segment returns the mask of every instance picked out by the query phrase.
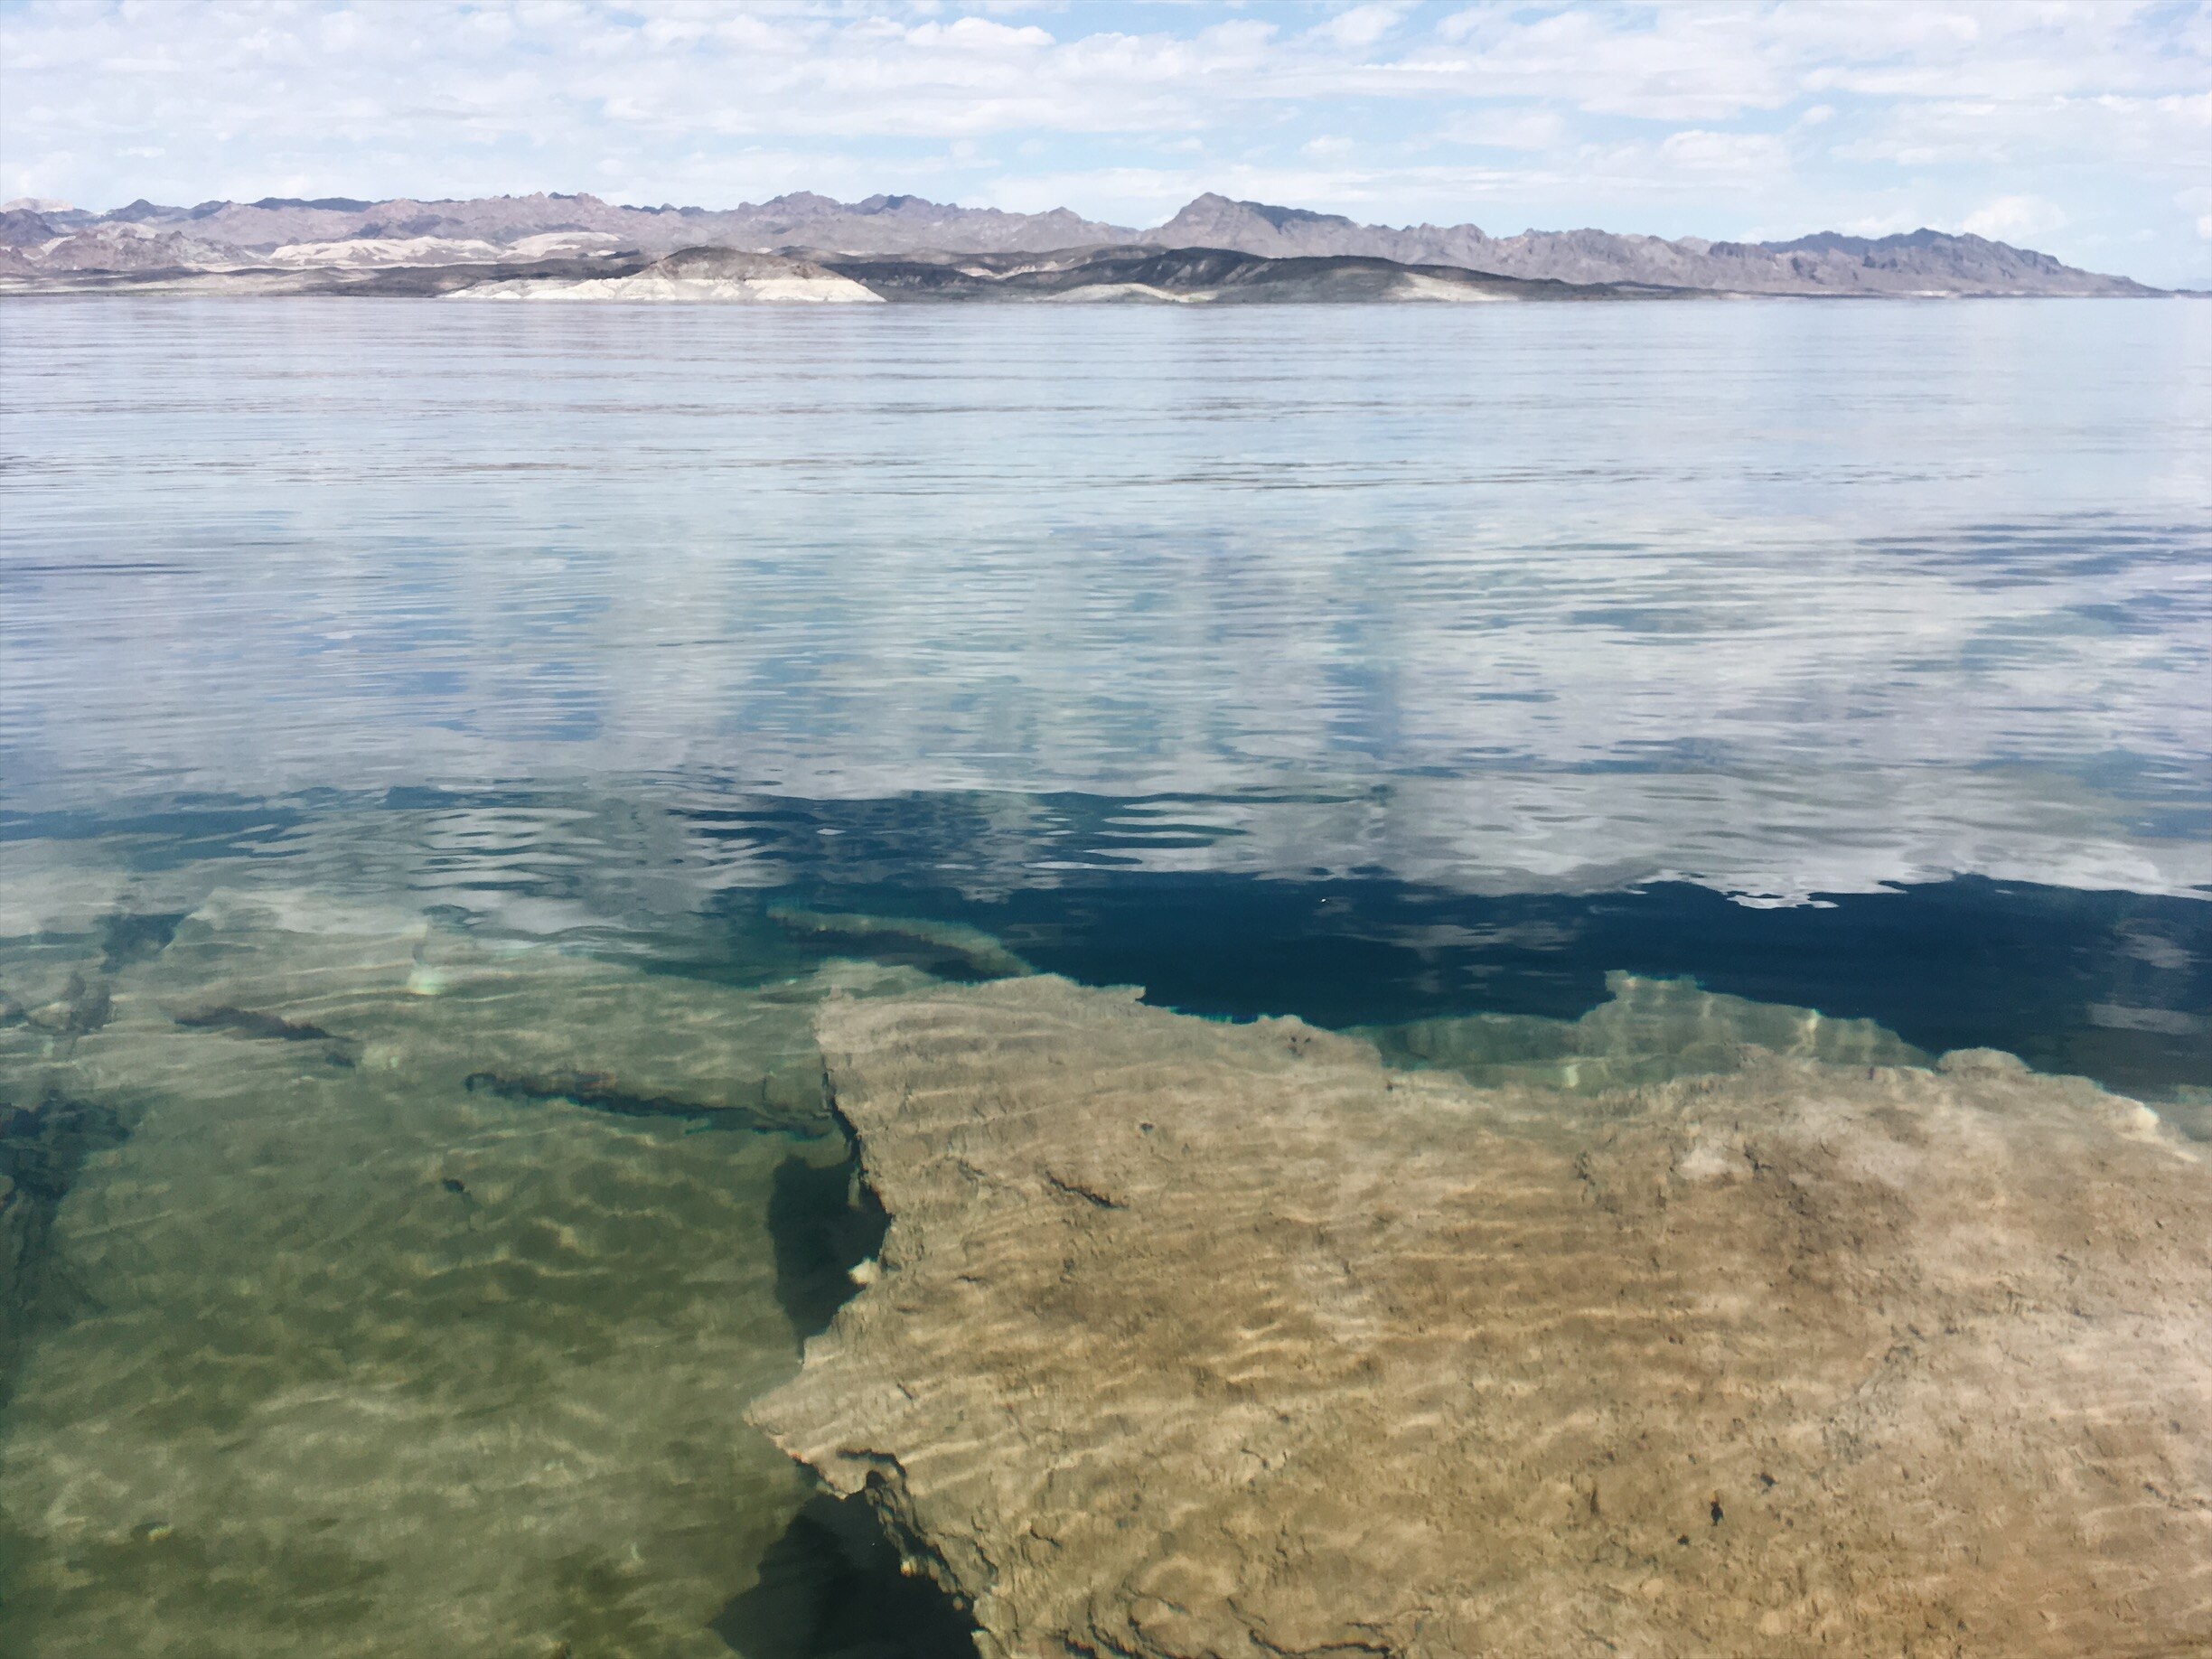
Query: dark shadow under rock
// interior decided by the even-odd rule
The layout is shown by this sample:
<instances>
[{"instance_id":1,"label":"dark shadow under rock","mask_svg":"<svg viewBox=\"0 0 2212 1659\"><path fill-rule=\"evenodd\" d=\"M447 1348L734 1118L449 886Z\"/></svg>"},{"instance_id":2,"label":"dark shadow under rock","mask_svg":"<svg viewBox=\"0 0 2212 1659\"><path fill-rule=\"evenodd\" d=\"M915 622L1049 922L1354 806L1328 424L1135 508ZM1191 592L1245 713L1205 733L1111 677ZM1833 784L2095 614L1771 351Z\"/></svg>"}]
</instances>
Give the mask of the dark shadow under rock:
<instances>
[{"instance_id":1,"label":"dark shadow under rock","mask_svg":"<svg viewBox=\"0 0 2212 1659\"><path fill-rule=\"evenodd\" d=\"M103 967L111 972L120 967L154 957L168 947L186 913L136 914L118 913L106 917L102 925Z\"/></svg>"},{"instance_id":2,"label":"dark shadow under rock","mask_svg":"<svg viewBox=\"0 0 2212 1659\"><path fill-rule=\"evenodd\" d=\"M55 1213L89 1155L123 1141L127 1132L117 1112L107 1106L49 1095L31 1108L0 1101L0 1405L7 1400L16 1364L36 1322L59 1311L48 1272L52 1227Z\"/></svg>"},{"instance_id":3,"label":"dark shadow under rock","mask_svg":"<svg viewBox=\"0 0 2212 1659\"><path fill-rule=\"evenodd\" d=\"M843 1500L817 1493L761 1561L759 1583L727 1604L710 1627L745 1659L974 1659L973 1623L933 1580L902 1574L898 1556L862 1497Z\"/></svg>"},{"instance_id":4,"label":"dark shadow under rock","mask_svg":"<svg viewBox=\"0 0 2212 1659\"><path fill-rule=\"evenodd\" d=\"M788 1158L774 1171L768 1216L776 1270L776 1294L801 1342L826 1329L838 1309L858 1291L851 1271L878 1253L889 1220L873 1192L858 1180L856 1158L828 1167L814 1166L799 1158Z\"/></svg>"},{"instance_id":5,"label":"dark shadow under rock","mask_svg":"<svg viewBox=\"0 0 2212 1659\"><path fill-rule=\"evenodd\" d=\"M254 1040L325 1044L324 1059L332 1064L351 1070L358 1062L359 1045L312 1023L295 1023L275 1015L228 1006L220 1006L172 1016L178 1026L189 1029L215 1030Z\"/></svg>"},{"instance_id":6,"label":"dark shadow under rock","mask_svg":"<svg viewBox=\"0 0 2212 1659\"><path fill-rule=\"evenodd\" d=\"M465 1077L464 1085L471 1092L486 1092L506 1100L540 1103L561 1100L586 1109L625 1117L680 1119L704 1127L797 1135L811 1139L829 1133L830 1122L820 1114L781 1106L770 1100L764 1079L760 1106L710 1105L666 1095L639 1093L625 1089L609 1073L573 1072L515 1074L483 1070Z\"/></svg>"}]
</instances>

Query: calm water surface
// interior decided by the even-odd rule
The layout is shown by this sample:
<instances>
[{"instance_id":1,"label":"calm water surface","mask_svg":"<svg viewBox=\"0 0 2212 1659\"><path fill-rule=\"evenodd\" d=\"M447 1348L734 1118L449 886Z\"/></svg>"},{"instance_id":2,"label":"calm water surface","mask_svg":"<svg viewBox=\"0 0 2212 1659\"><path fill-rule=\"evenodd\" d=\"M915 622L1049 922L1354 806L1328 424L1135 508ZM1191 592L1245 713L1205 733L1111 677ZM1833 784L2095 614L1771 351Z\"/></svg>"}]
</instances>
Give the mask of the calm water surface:
<instances>
[{"instance_id":1,"label":"calm water surface","mask_svg":"<svg viewBox=\"0 0 2212 1659\"><path fill-rule=\"evenodd\" d=\"M1602 969L1646 966L1846 1013L1956 1010L1940 1036L2085 1053L2144 1087L2203 1066L2205 899L2212 890L2212 314L2188 305L1329 308L1195 314L1144 310L487 314L425 302L57 301L8 307L0 738L12 835L86 837L128 826L136 856L251 850L338 883L366 833L392 861L370 881L557 929L691 930L716 895L789 886L1024 928L1053 964L1166 985L1193 1005L1373 1017L1395 998L1445 1003L1587 1002ZM1284 972L1281 941L1326 903L1359 970ZM620 802L651 845L569 839L570 812ZM1490 930L1541 913L1545 942L1509 960L1436 930ZM1191 904L1221 909L1198 968L1172 924ZM2138 944L2153 933L2192 962L2159 969ZM1747 907L1837 904L1845 918Z\"/></svg>"},{"instance_id":2,"label":"calm water surface","mask_svg":"<svg viewBox=\"0 0 2212 1659\"><path fill-rule=\"evenodd\" d=\"M223 1459L147 1489L89 1467L85 1379L104 1377L114 1420L166 1455L197 1433L129 1377L123 1304L155 1325L238 1261L122 1268L98 1252L135 1226L127 1195L164 1170L231 1203L242 1179L313 1196L266 1248L339 1253L331 1214L413 1266L358 1293L398 1296L444 1244L463 1278L529 1252L497 1232L531 1169L623 1170L666 1187L667 1237L600 1249L601 1311L711 1238L760 1238L745 1391L785 1369L850 1241L841 1150L799 1128L726 1136L560 1092L455 1088L492 1032L567 1031L588 998L623 1065L674 1068L633 1104L755 1066L764 1101L804 1069L804 1001L838 976L993 972L970 928L1037 965L1207 1014L1293 1012L1341 1026L1486 1010L1571 1021L1623 970L1882 1024L1923 1050L1991 1045L2142 1094L2203 1131L2212 1036L2212 307L2168 302L1176 309L881 307L849 314L317 301L52 300L0 306L0 916L18 1140L46 1158L48 1279L117 1277L106 1291L28 1293L7 1470L27 1499L0 1523L43 1653L193 1639L217 1616L186 1587L256 1547ZM595 1535L499 1586L438 1589L490 1608L483 1641L577 1640L579 1652L803 1654L868 1638L858 1551L767 1457L702 1496L670 1469L623 1499L645 1567ZM398 1500L370 1481L331 1523L332 1554L254 1570L270 1653L313 1611L334 1654L413 1630L401 1592L331 1584L433 1582L348 1531ZM309 1348L369 1358L268 1284L239 1304L239 1351L295 1354L233 1415L295 1398ZM756 1033L745 1053L665 1057L642 1033L689 1019ZM268 1485L334 1480L290 1418L268 1430ZM415 1336L380 1361L405 1392L459 1327L418 1311ZM574 1229L625 1208L577 1174L569 1212L512 1222ZM655 1409L729 1426L743 1402L704 1383ZM389 1153L414 1171L403 1215L358 1173ZM652 1465L577 1429L563 1467ZM408 1489L430 1505L475 1467L464 1448ZM546 1384L559 1411L621 1379L586 1369ZM463 1147L512 1159L509 1176L439 1175ZM45 1099L114 1111L69 1143ZM692 1336L723 1292L702 1287L665 1320ZM202 1505L197 1566L160 1564ZM548 1048L513 1052L509 1084L554 1070ZM573 1359L567 1326L512 1337ZM500 1018L469 1013L497 969ZM267 1073L209 1080L243 1054Z\"/></svg>"}]
</instances>

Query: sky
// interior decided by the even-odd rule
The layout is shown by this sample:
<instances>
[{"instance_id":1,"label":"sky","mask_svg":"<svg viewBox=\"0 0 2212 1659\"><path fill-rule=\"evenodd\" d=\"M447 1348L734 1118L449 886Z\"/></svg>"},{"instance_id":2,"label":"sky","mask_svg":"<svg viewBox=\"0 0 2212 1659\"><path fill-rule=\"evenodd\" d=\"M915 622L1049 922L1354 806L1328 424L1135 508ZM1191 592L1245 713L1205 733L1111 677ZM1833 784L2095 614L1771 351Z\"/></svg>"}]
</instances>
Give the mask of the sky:
<instances>
[{"instance_id":1,"label":"sky","mask_svg":"<svg viewBox=\"0 0 2212 1659\"><path fill-rule=\"evenodd\" d=\"M1924 226L1975 232L2155 283L2212 286L2212 0L1773 0L1752 4L1091 4L736 5L659 0L0 0L0 197L52 198L89 207L277 196L441 197L578 190L619 202L724 207L802 189L850 200L880 192L1025 211L1060 206L1124 226L1154 225L1203 190L1386 222L1476 223L1494 234L1568 227L1761 240L1828 229L1872 236Z\"/></svg>"}]
</instances>

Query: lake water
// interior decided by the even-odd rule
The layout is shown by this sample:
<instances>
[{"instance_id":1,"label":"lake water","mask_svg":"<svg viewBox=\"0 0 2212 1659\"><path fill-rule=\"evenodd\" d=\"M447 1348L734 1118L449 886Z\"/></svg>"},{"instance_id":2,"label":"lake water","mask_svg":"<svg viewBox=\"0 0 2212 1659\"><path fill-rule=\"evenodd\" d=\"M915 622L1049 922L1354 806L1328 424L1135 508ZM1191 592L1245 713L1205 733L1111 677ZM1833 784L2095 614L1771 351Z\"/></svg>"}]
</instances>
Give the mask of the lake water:
<instances>
[{"instance_id":1,"label":"lake water","mask_svg":"<svg viewBox=\"0 0 2212 1659\"><path fill-rule=\"evenodd\" d=\"M872 1224L820 1094L811 1001L1036 967L1213 1016L1281 1013L1379 1032L1441 1015L1501 1014L1499 1066L1564 1088L1711 1063L1657 1015L1634 1052L1568 1058L1561 1030L1618 992L1762 1030L1739 998L1885 1026L1886 1054L1992 1045L2136 1095L2198 1136L2212 1118L2212 306L2095 301L1245 309L454 307L429 302L52 299L1 306L0 1115L15 1259L0 1317L0 1595L29 1652L744 1654L782 1659L926 1628L903 1586L739 1418L833 1308Z\"/></svg>"}]
</instances>

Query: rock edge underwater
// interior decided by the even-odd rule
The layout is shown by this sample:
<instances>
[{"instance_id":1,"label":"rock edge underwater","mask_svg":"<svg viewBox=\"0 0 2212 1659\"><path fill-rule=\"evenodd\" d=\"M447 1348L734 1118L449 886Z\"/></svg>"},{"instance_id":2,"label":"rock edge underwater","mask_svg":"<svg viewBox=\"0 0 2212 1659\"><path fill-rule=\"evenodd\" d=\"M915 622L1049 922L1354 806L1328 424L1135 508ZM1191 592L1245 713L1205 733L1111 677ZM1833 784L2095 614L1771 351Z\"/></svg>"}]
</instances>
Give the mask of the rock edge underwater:
<instances>
[{"instance_id":1,"label":"rock edge underwater","mask_svg":"<svg viewBox=\"0 0 2212 1659\"><path fill-rule=\"evenodd\" d=\"M839 1493L866 1492L909 1560L972 1607L986 1655L1312 1656L1621 1654L2159 1654L2212 1645L2212 1184L2198 1157L2135 1102L1977 1050L1924 1067L1747 1051L1740 1070L1583 1095L1386 1067L1371 1044L1285 1019L1216 1024L1038 976L821 1005L815 1023L838 1102L892 1223L871 1282L748 1416Z\"/></svg>"}]
</instances>

